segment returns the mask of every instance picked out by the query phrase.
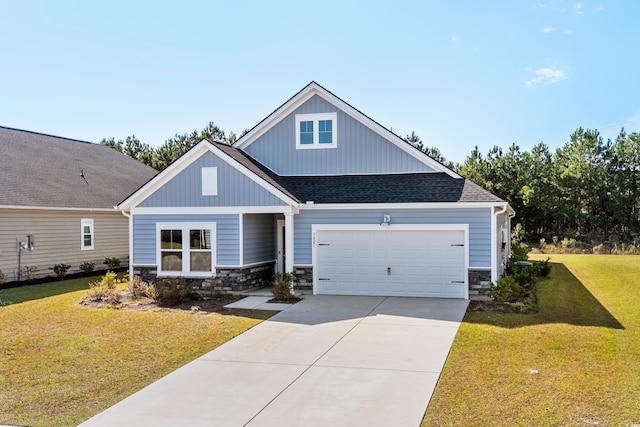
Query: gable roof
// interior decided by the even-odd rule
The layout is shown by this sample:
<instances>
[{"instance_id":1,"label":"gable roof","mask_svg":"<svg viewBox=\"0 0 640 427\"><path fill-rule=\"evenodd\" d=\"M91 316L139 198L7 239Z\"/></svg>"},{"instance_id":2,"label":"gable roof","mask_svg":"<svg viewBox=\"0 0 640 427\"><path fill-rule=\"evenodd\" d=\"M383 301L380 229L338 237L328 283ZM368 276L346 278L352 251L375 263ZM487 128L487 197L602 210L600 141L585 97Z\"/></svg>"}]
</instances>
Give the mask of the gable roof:
<instances>
[{"instance_id":1,"label":"gable roof","mask_svg":"<svg viewBox=\"0 0 640 427\"><path fill-rule=\"evenodd\" d=\"M156 170L137 161L106 146L93 143L0 126L0 158L2 162L0 169L0 206L52 208L110 209L127 195L158 173Z\"/></svg>"},{"instance_id":2,"label":"gable roof","mask_svg":"<svg viewBox=\"0 0 640 427\"><path fill-rule=\"evenodd\" d=\"M185 169L206 152L210 152L223 160L240 172L289 205L298 205L298 201L274 179L272 173L267 173L265 168L254 160L250 160L248 155L228 145L204 139L181 156L168 167L135 191L131 193L116 206L120 209L129 209L136 206L156 191Z\"/></svg>"},{"instance_id":3,"label":"gable roof","mask_svg":"<svg viewBox=\"0 0 640 427\"><path fill-rule=\"evenodd\" d=\"M313 81L292 97L236 141L233 146L243 150L301 105L316 95L335 106L347 114L418 160L438 172L444 173L455 178L461 178L460 176L423 152L407 142L399 136L364 114L329 91L314 81Z\"/></svg>"}]
</instances>

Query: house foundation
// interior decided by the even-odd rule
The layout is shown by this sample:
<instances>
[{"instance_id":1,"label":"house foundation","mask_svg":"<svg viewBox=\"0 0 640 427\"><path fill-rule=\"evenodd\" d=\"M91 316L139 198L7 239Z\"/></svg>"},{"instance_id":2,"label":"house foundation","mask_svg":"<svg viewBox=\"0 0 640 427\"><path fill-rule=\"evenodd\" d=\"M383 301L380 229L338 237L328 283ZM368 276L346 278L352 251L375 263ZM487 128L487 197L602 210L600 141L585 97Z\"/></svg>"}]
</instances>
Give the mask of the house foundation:
<instances>
[{"instance_id":1,"label":"house foundation","mask_svg":"<svg viewBox=\"0 0 640 427\"><path fill-rule=\"evenodd\" d=\"M275 270L275 262L268 263L246 267L232 268L234 267L216 268L216 277L206 278L186 278L187 282L191 284L194 291L204 295L211 294L218 292L234 292L269 286L272 284ZM133 274L139 276L143 281L153 283L158 280L157 273L157 268L154 266L133 266Z\"/></svg>"}]
</instances>

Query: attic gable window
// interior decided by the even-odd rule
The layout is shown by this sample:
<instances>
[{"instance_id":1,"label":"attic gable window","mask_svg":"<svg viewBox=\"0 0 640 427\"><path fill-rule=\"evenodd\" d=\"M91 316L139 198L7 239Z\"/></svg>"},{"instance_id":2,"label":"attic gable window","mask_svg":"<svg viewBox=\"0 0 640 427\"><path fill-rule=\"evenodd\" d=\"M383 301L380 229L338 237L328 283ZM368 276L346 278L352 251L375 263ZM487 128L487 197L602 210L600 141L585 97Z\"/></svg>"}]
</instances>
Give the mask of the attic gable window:
<instances>
[{"instance_id":1,"label":"attic gable window","mask_svg":"<svg viewBox=\"0 0 640 427\"><path fill-rule=\"evenodd\" d=\"M310 149L333 148L337 147L337 113L306 114L295 114L296 149Z\"/></svg>"}]
</instances>

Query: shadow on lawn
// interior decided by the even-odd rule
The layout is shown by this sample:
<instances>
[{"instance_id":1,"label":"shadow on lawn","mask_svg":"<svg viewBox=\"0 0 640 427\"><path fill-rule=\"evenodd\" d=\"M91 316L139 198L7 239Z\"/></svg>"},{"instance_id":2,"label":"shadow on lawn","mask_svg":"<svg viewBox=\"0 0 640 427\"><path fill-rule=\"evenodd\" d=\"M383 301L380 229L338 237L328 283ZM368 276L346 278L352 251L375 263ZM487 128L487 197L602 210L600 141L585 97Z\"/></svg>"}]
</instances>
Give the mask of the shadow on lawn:
<instances>
[{"instance_id":1,"label":"shadow on lawn","mask_svg":"<svg viewBox=\"0 0 640 427\"><path fill-rule=\"evenodd\" d=\"M54 280L49 282L36 284L28 284L17 287L7 288L0 288L0 300L10 301L15 304L60 295L85 289L89 289L89 283L100 279L100 276L92 276L60 281Z\"/></svg>"},{"instance_id":2,"label":"shadow on lawn","mask_svg":"<svg viewBox=\"0 0 640 427\"><path fill-rule=\"evenodd\" d=\"M532 314L495 313L491 312L469 312L465 315L464 322L489 324L495 326L513 328L542 324L562 323L581 326L604 327L614 329L625 329L624 327L588 289L561 263L551 263L553 267L550 277L538 283L537 292L539 312Z\"/></svg>"}]
</instances>

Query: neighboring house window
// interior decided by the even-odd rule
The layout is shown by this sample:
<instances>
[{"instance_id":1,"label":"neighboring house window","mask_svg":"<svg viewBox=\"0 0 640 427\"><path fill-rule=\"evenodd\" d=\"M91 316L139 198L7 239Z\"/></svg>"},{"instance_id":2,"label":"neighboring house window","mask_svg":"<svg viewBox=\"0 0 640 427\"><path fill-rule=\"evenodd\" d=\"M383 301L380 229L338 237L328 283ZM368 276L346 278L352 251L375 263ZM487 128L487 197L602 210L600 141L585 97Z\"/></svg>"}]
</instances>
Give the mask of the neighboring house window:
<instances>
[{"instance_id":1,"label":"neighboring house window","mask_svg":"<svg viewBox=\"0 0 640 427\"><path fill-rule=\"evenodd\" d=\"M201 169L202 187L202 196L215 196L218 194L217 177L217 167L204 167Z\"/></svg>"},{"instance_id":2,"label":"neighboring house window","mask_svg":"<svg viewBox=\"0 0 640 427\"><path fill-rule=\"evenodd\" d=\"M337 145L337 113L324 113L320 114L298 114L295 116L296 134L296 149L302 149L327 148L335 148Z\"/></svg>"},{"instance_id":3,"label":"neighboring house window","mask_svg":"<svg viewBox=\"0 0 640 427\"><path fill-rule=\"evenodd\" d=\"M168 276L211 276L214 270L215 258L214 246L215 242L215 223L157 223L158 252L158 274Z\"/></svg>"},{"instance_id":4,"label":"neighboring house window","mask_svg":"<svg viewBox=\"0 0 640 427\"><path fill-rule=\"evenodd\" d=\"M81 219L81 250L94 250L94 229L93 218L87 219Z\"/></svg>"}]
</instances>

